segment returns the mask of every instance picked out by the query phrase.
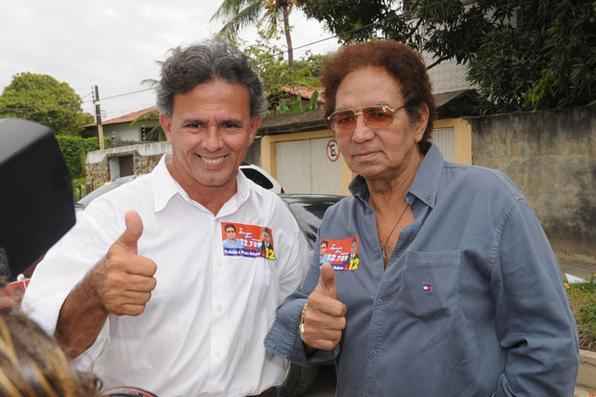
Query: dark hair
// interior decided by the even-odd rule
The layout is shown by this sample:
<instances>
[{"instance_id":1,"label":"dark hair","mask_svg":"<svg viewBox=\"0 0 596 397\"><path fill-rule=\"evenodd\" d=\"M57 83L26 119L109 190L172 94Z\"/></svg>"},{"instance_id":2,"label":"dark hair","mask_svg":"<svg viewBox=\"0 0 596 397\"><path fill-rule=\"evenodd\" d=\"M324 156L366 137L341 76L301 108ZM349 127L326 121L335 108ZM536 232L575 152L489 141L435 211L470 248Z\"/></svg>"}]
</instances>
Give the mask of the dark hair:
<instances>
[{"instance_id":1,"label":"dark hair","mask_svg":"<svg viewBox=\"0 0 596 397\"><path fill-rule=\"evenodd\" d=\"M354 44L343 47L326 61L322 74L321 81L324 90L325 112L326 117L335 111L337 89L344 78L350 73L358 69L369 66L383 67L389 74L399 82L402 94L407 105L406 109L410 118L418 118L421 104L426 103L429 110L429 120L418 148L425 152L431 140L433 120L436 112L430 81L424 62L418 53L401 42L390 40L374 40L369 42Z\"/></svg>"},{"instance_id":2,"label":"dark hair","mask_svg":"<svg viewBox=\"0 0 596 397\"><path fill-rule=\"evenodd\" d=\"M221 79L230 83L236 83L244 85L248 89L250 98L250 113L253 117L266 111L266 102L263 92L262 84L257 75L250 67L246 56L236 48L221 40L209 40L198 44L191 45L185 48L177 47L171 50L171 54L161 65L161 77L157 86L157 105L162 113L171 116L173 111L174 95L188 92L198 85L217 79Z\"/></svg>"},{"instance_id":3,"label":"dark hair","mask_svg":"<svg viewBox=\"0 0 596 397\"><path fill-rule=\"evenodd\" d=\"M35 397L99 397L99 383L93 375L89 374L78 373L73 370L66 356L54 339L44 332L37 324L21 313L13 312L0 316L0 395L8 397L28 396Z\"/></svg>"},{"instance_id":4,"label":"dark hair","mask_svg":"<svg viewBox=\"0 0 596 397\"><path fill-rule=\"evenodd\" d=\"M227 232L230 228L234 230L234 232L237 232L237 229L235 225L233 224L226 224L224 228L224 232L225 231Z\"/></svg>"}]
</instances>

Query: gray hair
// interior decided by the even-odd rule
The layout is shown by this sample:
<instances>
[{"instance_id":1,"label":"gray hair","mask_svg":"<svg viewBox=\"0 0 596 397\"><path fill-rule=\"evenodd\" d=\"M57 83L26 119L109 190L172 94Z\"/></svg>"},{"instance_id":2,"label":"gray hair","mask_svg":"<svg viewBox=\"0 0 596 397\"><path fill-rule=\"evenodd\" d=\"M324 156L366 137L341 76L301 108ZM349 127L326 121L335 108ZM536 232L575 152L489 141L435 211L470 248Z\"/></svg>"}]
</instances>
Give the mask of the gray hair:
<instances>
[{"instance_id":1,"label":"gray hair","mask_svg":"<svg viewBox=\"0 0 596 397\"><path fill-rule=\"evenodd\" d=\"M208 40L200 43L191 45L185 48L177 47L171 50L171 54L161 65L161 77L157 85L157 105L160 111L168 116L172 116L174 98L175 94L183 94L190 91L197 85L217 79L221 79L230 83L238 83L244 85L248 89L250 98L250 116L260 115L266 111L266 100L264 96L262 84L257 75L250 67L247 56L236 48L221 40Z\"/></svg>"}]
</instances>

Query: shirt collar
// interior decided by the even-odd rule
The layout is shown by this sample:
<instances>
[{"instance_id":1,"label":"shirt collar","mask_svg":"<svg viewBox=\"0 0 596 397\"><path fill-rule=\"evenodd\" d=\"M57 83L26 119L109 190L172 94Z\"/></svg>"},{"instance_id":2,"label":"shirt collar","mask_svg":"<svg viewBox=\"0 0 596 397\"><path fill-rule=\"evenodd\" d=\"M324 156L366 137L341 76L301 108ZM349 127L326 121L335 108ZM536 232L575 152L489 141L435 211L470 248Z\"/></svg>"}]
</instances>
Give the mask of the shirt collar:
<instances>
[{"instance_id":1,"label":"shirt collar","mask_svg":"<svg viewBox=\"0 0 596 397\"><path fill-rule=\"evenodd\" d=\"M445 162L439 150L436 146L431 144L431 145L419 166L414 180L408 192L423 202L428 206L432 208L435 206L437 193L439 188L439 184L442 170ZM365 179L358 174L351 183L349 188L353 196L365 202L369 200L369 191Z\"/></svg>"},{"instance_id":2,"label":"shirt collar","mask_svg":"<svg viewBox=\"0 0 596 397\"><path fill-rule=\"evenodd\" d=\"M165 154L151 173L152 175L154 198L154 209L156 213L164 209L172 197L178 194L187 200L189 200L188 194L186 192L172 176L167 167L166 160L168 155Z\"/></svg>"},{"instance_id":3,"label":"shirt collar","mask_svg":"<svg viewBox=\"0 0 596 397\"><path fill-rule=\"evenodd\" d=\"M188 202L193 201L188 194L172 176L167 167L166 160L168 155L164 155L151 173L153 177L154 207L155 213L163 210L174 196L178 195ZM239 170L237 174L237 192L229 201L234 202L236 207L240 206L248 199L250 192L249 182L246 176Z\"/></svg>"}]
</instances>

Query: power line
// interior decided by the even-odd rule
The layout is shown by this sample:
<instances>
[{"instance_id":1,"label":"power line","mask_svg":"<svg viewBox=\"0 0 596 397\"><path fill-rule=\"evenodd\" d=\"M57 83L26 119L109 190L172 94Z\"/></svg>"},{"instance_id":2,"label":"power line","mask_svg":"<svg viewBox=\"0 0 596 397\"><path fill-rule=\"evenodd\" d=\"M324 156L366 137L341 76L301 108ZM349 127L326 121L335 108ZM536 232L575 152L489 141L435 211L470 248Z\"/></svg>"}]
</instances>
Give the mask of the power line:
<instances>
[{"instance_id":1,"label":"power line","mask_svg":"<svg viewBox=\"0 0 596 397\"><path fill-rule=\"evenodd\" d=\"M142 89L138 90L130 91L112 95L110 96L103 97L99 99L100 101L109 100L115 98L126 96L149 91L155 89L152 87L150 88ZM85 101L85 103L93 103L93 100L87 100L89 101Z\"/></svg>"},{"instance_id":2,"label":"power line","mask_svg":"<svg viewBox=\"0 0 596 397\"><path fill-rule=\"evenodd\" d=\"M367 29L390 19L400 16L400 14L394 13L396 14L389 15L376 21L363 26L341 34L342 35L352 35L361 31ZM336 34L331 36L301 45L293 48L293 50L301 49L307 47L326 41L336 38L339 38L340 34ZM288 52L288 50L284 50L284 52Z\"/></svg>"},{"instance_id":3,"label":"power line","mask_svg":"<svg viewBox=\"0 0 596 397\"><path fill-rule=\"evenodd\" d=\"M400 14L394 14L385 17L379 20L341 34L344 35L352 35L366 29L378 24L384 21L391 19L395 17L400 16ZM102 101L125 96L132 95L139 93L146 92L155 89L152 87L150 88L142 89L138 90L125 92L104 97L99 100ZM304 48L339 37L339 34L335 34L335 35L314 41L306 43L296 47L293 47L293 50L298 50ZM92 99L91 101L84 101L84 103L93 103ZM283 52L287 53L289 51L285 49ZM88 96L87 94L85 98Z\"/></svg>"}]
</instances>

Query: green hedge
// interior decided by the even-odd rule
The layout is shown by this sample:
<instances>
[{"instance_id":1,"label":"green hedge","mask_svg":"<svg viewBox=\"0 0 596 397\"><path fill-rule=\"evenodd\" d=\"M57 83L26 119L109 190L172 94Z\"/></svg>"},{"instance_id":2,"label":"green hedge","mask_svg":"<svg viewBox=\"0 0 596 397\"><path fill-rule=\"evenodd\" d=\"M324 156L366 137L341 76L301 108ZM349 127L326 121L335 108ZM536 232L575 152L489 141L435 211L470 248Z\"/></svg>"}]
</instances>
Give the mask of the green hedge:
<instances>
[{"instance_id":1,"label":"green hedge","mask_svg":"<svg viewBox=\"0 0 596 397\"><path fill-rule=\"evenodd\" d=\"M596 282L578 284L567 284L565 285L569 298L571 306L576 318L580 345L581 349L596 351Z\"/></svg>"},{"instance_id":2,"label":"green hedge","mask_svg":"<svg viewBox=\"0 0 596 397\"><path fill-rule=\"evenodd\" d=\"M75 179L84 176L84 165L86 153L92 151L99 149L97 138L83 138L78 136L68 135L56 135L58 143L64 157L72 179Z\"/></svg>"}]
</instances>

